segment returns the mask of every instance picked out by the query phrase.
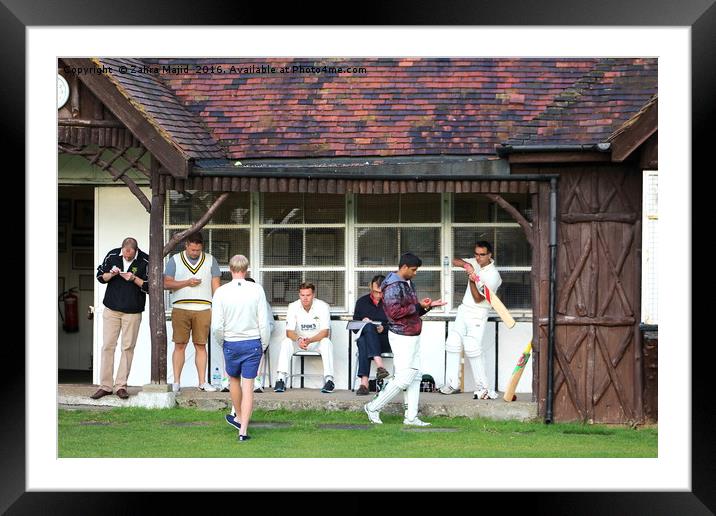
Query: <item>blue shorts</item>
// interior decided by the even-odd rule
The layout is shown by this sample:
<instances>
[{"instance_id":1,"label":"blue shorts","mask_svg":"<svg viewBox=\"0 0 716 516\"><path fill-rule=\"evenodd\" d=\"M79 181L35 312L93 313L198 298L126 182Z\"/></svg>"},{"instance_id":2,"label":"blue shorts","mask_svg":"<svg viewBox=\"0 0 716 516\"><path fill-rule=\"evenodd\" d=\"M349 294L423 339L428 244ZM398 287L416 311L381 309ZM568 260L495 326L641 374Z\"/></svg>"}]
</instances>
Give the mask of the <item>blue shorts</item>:
<instances>
[{"instance_id":1,"label":"blue shorts","mask_svg":"<svg viewBox=\"0 0 716 516\"><path fill-rule=\"evenodd\" d=\"M246 379L252 379L256 378L260 361L263 353L262 347L260 339L254 339L252 340L239 341L231 342L226 340L223 344L223 351L226 371L229 376L236 378L242 377Z\"/></svg>"}]
</instances>

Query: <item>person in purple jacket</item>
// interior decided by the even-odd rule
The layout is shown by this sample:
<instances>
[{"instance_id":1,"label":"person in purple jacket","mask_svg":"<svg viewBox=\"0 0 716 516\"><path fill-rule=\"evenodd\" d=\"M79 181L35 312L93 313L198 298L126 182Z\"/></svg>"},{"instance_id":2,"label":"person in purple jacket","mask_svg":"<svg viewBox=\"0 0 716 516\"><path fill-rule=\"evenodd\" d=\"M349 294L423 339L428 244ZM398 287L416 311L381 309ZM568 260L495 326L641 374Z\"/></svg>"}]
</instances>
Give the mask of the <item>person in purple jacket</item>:
<instances>
[{"instance_id":1,"label":"person in purple jacket","mask_svg":"<svg viewBox=\"0 0 716 516\"><path fill-rule=\"evenodd\" d=\"M390 273L381 285L383 296L384 310L388 319L388 335L394 358L395 375L372 401L363 406L371 423L382 424L379 411L402 390L407 408L405 412L403 424L414 426L429 426L430 424L417 418L420 390L421 376L419 372L420 357L419 352L422 323L421 317L432 308L447 304L441 300L434 301L427 297L419 302L412 281L423 262L418 257L410 253L405 253L400 258L398 271Z\"/></svg>"}]
</instances>

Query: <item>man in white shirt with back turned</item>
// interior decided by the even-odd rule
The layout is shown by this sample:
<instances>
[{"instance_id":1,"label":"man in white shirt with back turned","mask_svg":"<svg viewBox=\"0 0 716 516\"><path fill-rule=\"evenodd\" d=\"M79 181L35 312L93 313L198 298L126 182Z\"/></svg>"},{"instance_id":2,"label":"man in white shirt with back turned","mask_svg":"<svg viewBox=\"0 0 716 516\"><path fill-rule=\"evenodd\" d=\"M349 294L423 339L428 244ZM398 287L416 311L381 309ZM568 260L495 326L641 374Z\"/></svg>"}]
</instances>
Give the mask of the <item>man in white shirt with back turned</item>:
<instances>
[{"instance_id":1,"label":"man in white shirt with back turned","mask_svg":"<svg viewBox=\"0 0 716 516\"><path fill-rule=\"evenodd\" d=\"M211 324L211 334L215 341L222 346L226 371L229 376L229 386L232 402L236 416L229 414L225 416L227 422L239 430L239 441L249 440L247 432L250 418L253 408L253 392L254 382L263 352L268 347L270 336L266 307L266 298L262 287L245 279L249 264L248 259L242 255L236 255L229 261L229 268L232 275L232 281L218 288L214 293Z\"/></svg>"},{"instance_id":2,"label":"man in white shirt with back turned","mask_svg":"<svg viewBox=\"0 0 716 516\"><path fill-rule=\"evenodd\" d=\"M325 382L321 392L326 393L331 393L335 389L333 373L333 354L332 343L329 339L330 319L329 305L323 301L315 298L315 287L312 283L304 282L299 287L299 299L289 304L286 319L286 338L282 341L277 371L278 378L274 390L276 392L285 392L285 381L288 377L289 363L294 352L294 342L301 350L316 351L320 353L323 363L323 373Z\"/></svg>"}]
</instances>

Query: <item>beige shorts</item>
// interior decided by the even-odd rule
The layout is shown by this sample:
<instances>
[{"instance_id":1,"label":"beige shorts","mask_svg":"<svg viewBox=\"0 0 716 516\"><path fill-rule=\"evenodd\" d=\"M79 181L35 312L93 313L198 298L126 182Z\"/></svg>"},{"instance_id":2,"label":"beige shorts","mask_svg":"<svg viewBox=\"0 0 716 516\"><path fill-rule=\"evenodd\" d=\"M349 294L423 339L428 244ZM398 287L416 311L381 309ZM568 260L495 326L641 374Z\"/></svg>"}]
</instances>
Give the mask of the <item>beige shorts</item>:
<instances>
[{"instance_id":1,"label":"beige shorts","mask_svg":"<svg viewBox=\"0 0 716 516\"><path fill-rule=\"evenodd\" d=\"M195 345L207 345L211 322L211 309L198 311L173 308L172 313L173 342L182 344L189 342L191 333L192 340Z\"/></svg>"}]
</instances>

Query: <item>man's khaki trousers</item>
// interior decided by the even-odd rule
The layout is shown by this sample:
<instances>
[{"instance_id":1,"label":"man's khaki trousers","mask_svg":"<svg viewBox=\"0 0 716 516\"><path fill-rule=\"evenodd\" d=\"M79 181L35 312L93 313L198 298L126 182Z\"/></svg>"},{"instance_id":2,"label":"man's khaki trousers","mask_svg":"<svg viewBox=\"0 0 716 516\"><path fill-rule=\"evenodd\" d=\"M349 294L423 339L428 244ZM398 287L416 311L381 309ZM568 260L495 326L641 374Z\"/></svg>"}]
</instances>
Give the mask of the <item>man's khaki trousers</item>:
<instances>
[{"instance_id":1,"label":"man's khaki trousers","mask_svg":"<svg viewBox=\"0 0 716 516\"><path fill-rule=\"evenodd\" d=\"M101 357L100 386L104 390L112 392L114 386L118 389L127 387L127 380L130 370L141 321L142 313L126 313L115 311L105 307L103 315L103 344ZM115 382L113 381L115 350L121 332L121 357Z\"/></svg>"}]
</instances>

